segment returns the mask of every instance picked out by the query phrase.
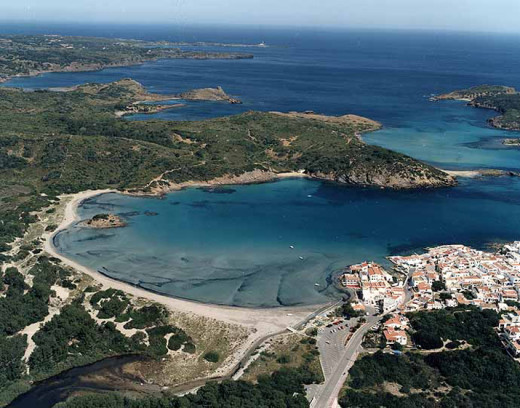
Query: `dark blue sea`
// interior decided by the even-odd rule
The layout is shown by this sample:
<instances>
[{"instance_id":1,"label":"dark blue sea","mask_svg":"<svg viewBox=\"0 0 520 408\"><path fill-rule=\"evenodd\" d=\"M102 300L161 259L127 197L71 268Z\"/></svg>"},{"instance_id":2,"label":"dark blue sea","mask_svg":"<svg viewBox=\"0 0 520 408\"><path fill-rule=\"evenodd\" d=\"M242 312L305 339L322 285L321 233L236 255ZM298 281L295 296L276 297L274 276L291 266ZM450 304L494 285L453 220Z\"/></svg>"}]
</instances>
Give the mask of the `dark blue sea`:
<instances>
[{"instance_id":1,"label":"dark blue sea","mask_svg":"<svg viewBox=\"0 0 520 408\"><path fill-rule=\"evenodd\" d=\"M63 254L109 275L156 291L199 301L242 306L272 306L322 303L337 295L327 279L344 265L369 259L383 262L386 255L419 251L426 246L447 243L462 243L482 247L492 242L520 239L520 179L511 177L463 179L457 188L403 192L355 188L305 180L287 180L268 184L234 187L213 191L190 189L169 194L164 200L135 198L110 193L84 203L79 212L85 217L108 210L128 215L128 228L100 232L73 227L57 236L57 244ZM308 110L335 115L352 113L376 119L384 125L383 130L363 136L367 142L394 149L443 168L463 170L493 168L520 171L520 149L501 145L502 139L516 134L487 127L486 120L495 113L468 107L462 102L429 102L430 95L480 84L500 84L520 87L520 37L511 35L398 31L330 31L264 28L105 26L2 26L1 32L38 32L181 41L208 41L256 44L265 40L268 48L208 48L254 53L255 59L227 61L165 60L132 67L108 69L97 72L48 74L33 78L17 78L6 85L30 88L63 87L89 82L107 82L130 77L144 84L150 91L168 94L199 87L222 86L228 93L245 101L243 105L201 102L154 115L162 120L195 120L234 114L249 110L277 111ZM154 216L144 214L148 210L159 214ZM138 115L128 120L144 120Z\"/></svg>"}]
</instances>

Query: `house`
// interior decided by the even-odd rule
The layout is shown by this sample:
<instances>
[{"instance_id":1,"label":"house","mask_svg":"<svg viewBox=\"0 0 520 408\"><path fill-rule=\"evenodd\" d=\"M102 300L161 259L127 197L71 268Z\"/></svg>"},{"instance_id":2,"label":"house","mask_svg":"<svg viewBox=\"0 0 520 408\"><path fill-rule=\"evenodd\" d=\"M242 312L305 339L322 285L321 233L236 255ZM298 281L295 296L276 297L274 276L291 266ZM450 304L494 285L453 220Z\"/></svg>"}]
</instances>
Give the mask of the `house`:
<instances>
[{"instance_id":1,"label":"house","mask_svg":"<svg viewBox=\"0 0 520 408\"><path fill-rule=\"evenodd\" d=\"M402 345L406 345L407 343L407 338L406 333L402 330L394 330L388 329L383 331L384 336L388 345L392 345L396 343L398 343Z\"/></svg>"},{"instance_id":2,"label":"house","mask_svg":"<svg viewBox=\"0 0 520 408\"><path fill-rule=\"evenodd\" d=\"M404 316L400 314L394 314L388 320L383 323L383 325L385 329L396 330L402 330L407 329L409 324L409 320Z\"/></svg>"},{"instance_id":3,"label":"house","mask_svg":"<svg viewBox=\"0 0 520 408\"><path fill-rule=\"evenodd\" d=\"M517 290L504 288L501 292L501 300L502 302L511 301L518 301L518 295Z\"/></svg>"},{"instance_id":4,"label":"house","mask_svg":"<svg viewBox=\"0 0 520 408\"><path fill-rule=\"evenodd\" d=\"M346 273L341 276L341 280L343 284L345 287L359 289L360 287L360 280L359 275L355 274Z\"/></svg>"},{"instance_id":5,"label":"house","mask_svg":"<svg viewBox=\"0 0 520 408\"><path fill-rule=\"evenodd\" d=\"M356 302L354 304L354 301L351 305L354 311L359 312L365 312L366 308L365 307L362 303Z\"/></svg>"}]
</instances>

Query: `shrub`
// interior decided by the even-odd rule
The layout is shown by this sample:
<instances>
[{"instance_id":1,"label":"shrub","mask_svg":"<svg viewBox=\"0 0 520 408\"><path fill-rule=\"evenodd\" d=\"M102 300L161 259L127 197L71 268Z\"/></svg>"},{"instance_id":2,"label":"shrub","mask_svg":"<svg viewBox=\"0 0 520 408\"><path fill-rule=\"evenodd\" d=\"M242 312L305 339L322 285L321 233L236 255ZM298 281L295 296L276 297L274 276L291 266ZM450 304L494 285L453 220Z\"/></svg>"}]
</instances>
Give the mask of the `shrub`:
<instances>
[{"instance_id":1,"label":"shrub","mask_svg":"<svg viewBox=\"0 0 520 408\"><path fill-rule=\"evenodd\" d=\"M214 351L209 351L202 357L207 361L212 363L216 363L219 361L220 357L218 353Z\"/></svg>"}]
</instances>

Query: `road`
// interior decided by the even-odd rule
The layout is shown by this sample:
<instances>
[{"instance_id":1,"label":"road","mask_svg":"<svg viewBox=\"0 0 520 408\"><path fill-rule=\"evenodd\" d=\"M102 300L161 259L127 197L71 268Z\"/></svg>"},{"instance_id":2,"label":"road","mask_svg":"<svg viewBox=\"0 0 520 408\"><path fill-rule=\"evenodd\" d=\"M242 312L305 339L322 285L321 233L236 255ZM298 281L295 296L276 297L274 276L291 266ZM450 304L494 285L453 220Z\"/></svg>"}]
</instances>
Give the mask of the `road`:
<instances>
[{"instance_id":1,"label":"road","mask_svg":"<svg viewBox=\"0 0 520 408\"><path fill-rule=\"evenodd\" d=\"M367 316L367 321L357 330L349 341L346 347L344 347L338 358L335 358L337 345L332 343L326 346L332 346L332 355L327 348L322 356L322 360L324 367L325 382L317 391L311 403L311 408L327 408L334 407L339 393L348 375L348 371L355 361L364 336L374 325L380 321L381 316ZM337 363L332 369L331 363L334 359Z\"/></svg>"},{"instance_id":2,"label":"road","mask_svg":"<svg viewBox=\"0 0 520 408\"><path fill-rule=\"evenodd\" d=\"M173 387L169 388L169 392L179 396L194 393L200 388L206 384L212 382L220 382L229 379L237 380L244 374L244 369L249 363L252 356L258 348L269 339L286 332L290 329L288 329L267 335L255 341L255 343L251 345L247 351L242 357L238 364L230 370L230 373L224 376L205 378L190 381L185 383L179 384ZM292 326L292 329L298 330L305 326L305 324L314 318L319 314L333 310L343 302L339 301L340 302L331 302L328 304L322 306L317 310L307 315L304 319Z\"/></svg>"}]
</instances>

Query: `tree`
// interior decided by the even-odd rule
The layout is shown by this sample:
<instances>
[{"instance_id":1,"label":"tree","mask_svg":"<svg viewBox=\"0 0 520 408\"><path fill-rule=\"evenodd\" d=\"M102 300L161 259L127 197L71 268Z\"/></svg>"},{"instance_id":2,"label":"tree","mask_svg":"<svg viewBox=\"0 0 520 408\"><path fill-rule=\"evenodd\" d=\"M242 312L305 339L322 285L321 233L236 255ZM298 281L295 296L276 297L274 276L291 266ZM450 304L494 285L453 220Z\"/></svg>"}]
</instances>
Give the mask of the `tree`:
<instances>
[{"instance_id":1,"label":"tree","mask_svg":"<svg viewBox=\"0 0 520 408\"><path fill-rule=\"evenodd\" d=\"M437 334L429 332L423 331L418 331L412 335L413 341L419 346L424 349L437 349L443 346L443 342L441 338Z\"/></svg>"},{"instance_id":2,"label":"tree","mask_svg":"<svg viewBox=\"0 0 520 408\"><path fill-rule=\"evenodd\" d=\"M432 289L434 292L438 292L441 291L446 290L446 287L443 281L437 280L439 281L434 281L432 284Z\"/></svg>"}]
</instances>

